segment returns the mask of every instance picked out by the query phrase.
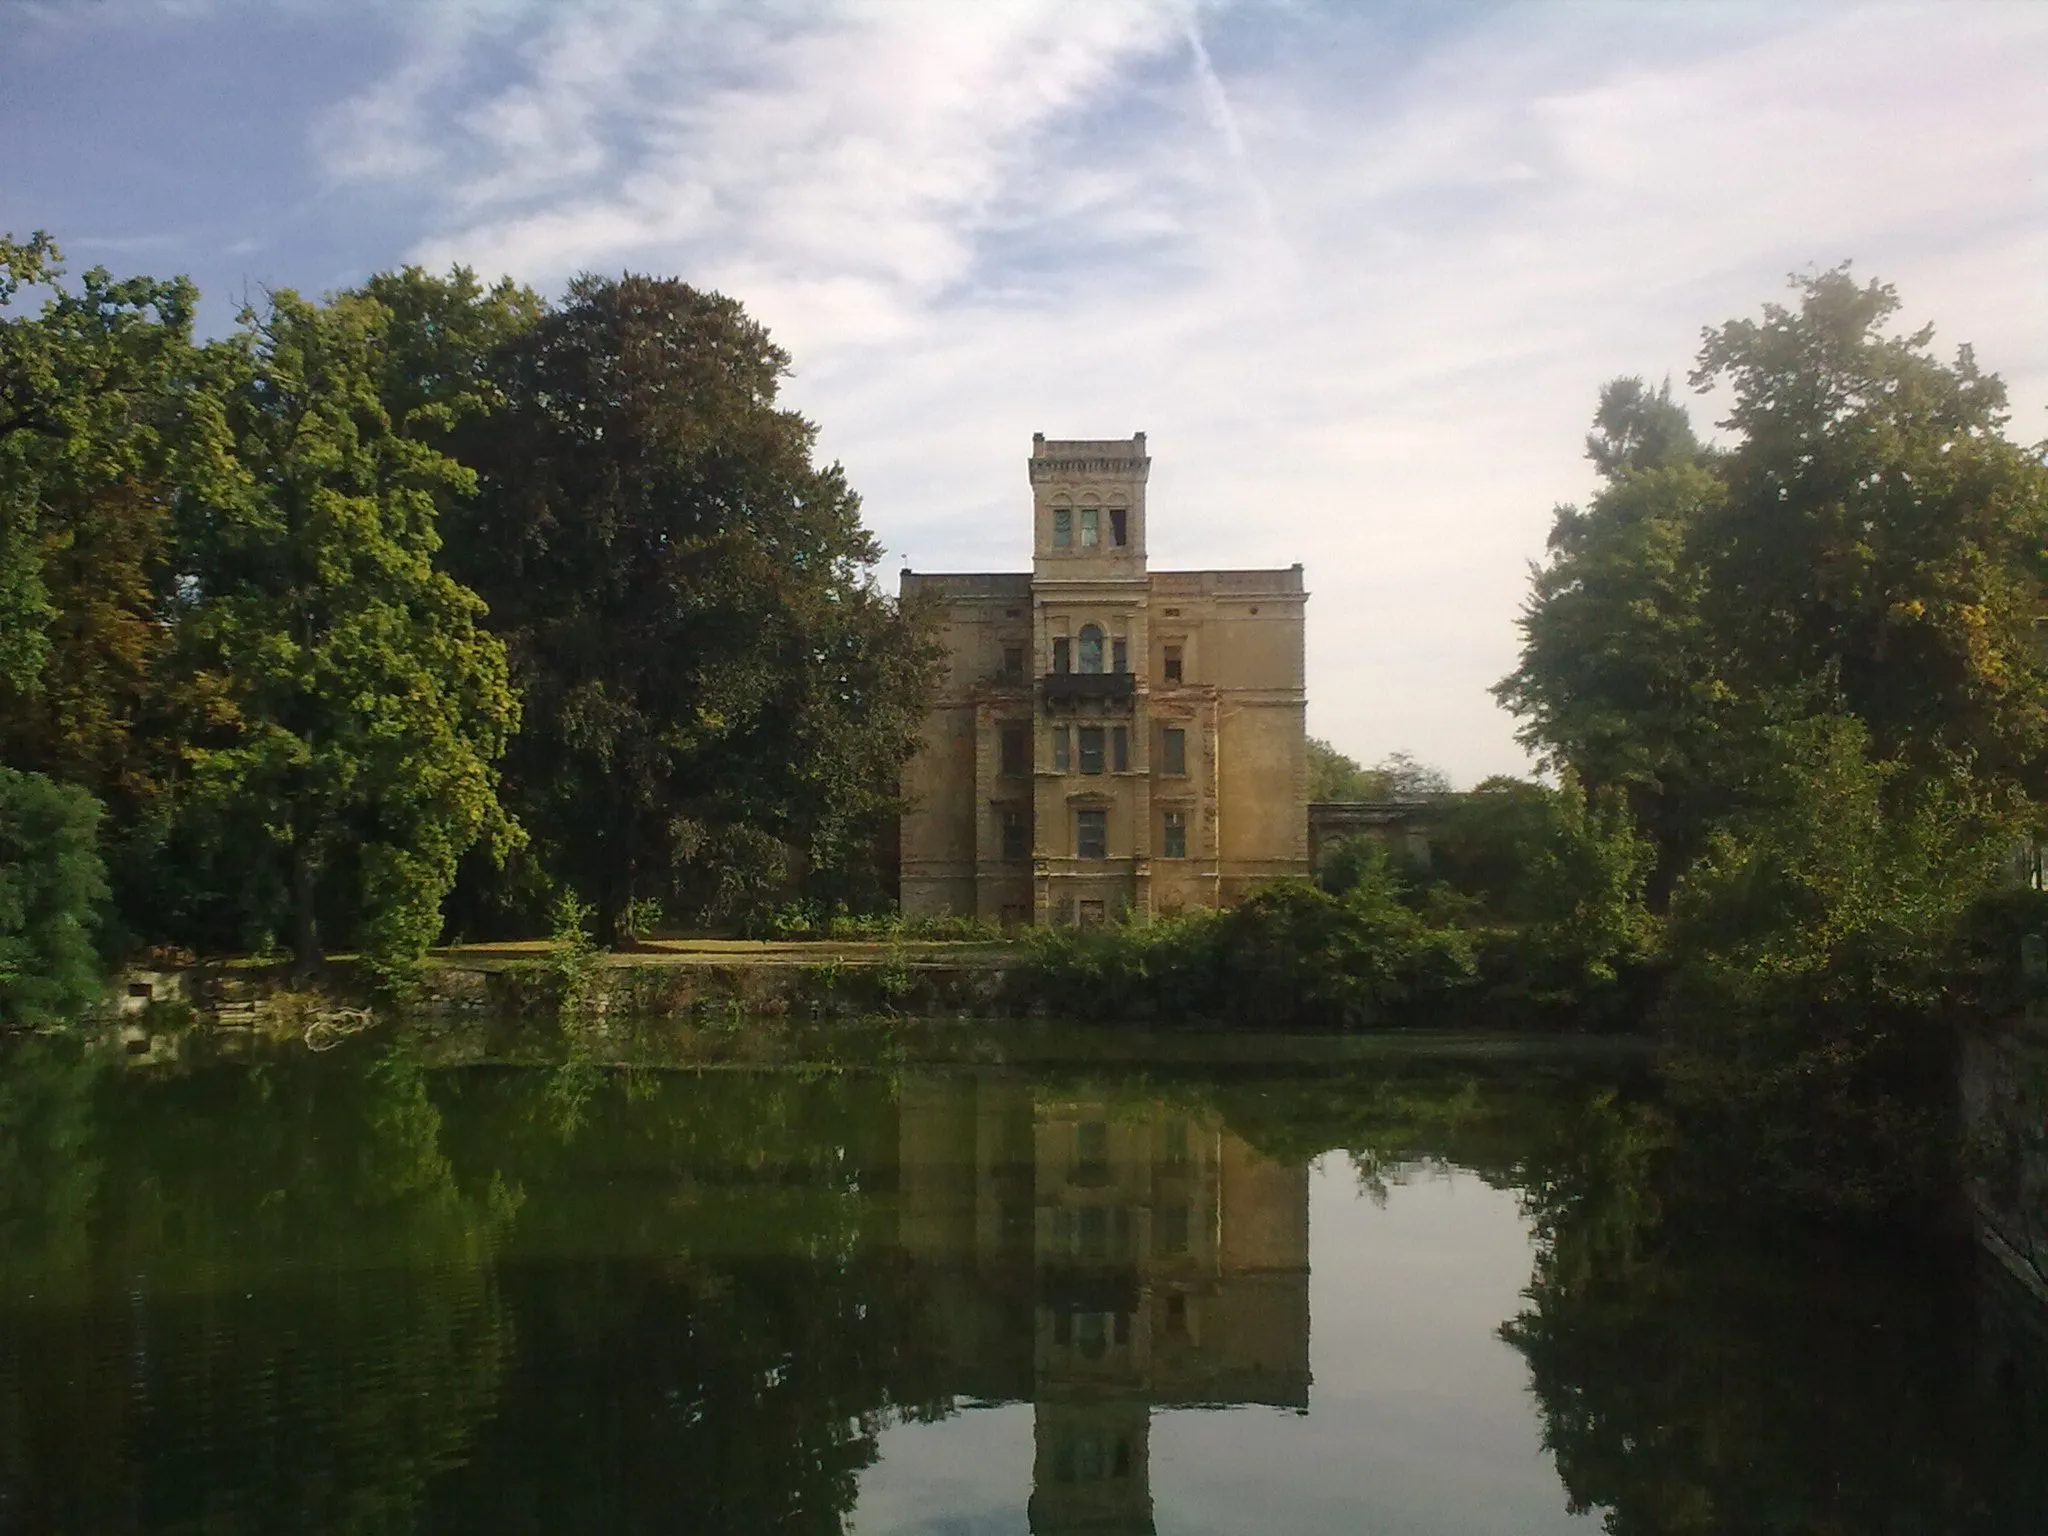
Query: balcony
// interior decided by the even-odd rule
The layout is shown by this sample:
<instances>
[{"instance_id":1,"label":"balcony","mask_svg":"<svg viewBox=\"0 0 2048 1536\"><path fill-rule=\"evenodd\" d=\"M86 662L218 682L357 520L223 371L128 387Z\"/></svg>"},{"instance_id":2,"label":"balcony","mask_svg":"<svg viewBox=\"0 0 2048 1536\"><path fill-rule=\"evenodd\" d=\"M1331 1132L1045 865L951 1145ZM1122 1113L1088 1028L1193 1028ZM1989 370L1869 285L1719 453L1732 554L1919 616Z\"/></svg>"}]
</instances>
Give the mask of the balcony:
<instances>
[{"instance_id":1,"label":"balcony","mask_svg":"<svg viewBox=\"0 0 2048 1536\"><path fill-rule=\"evenodd\" d=\"M1077 707L1087 702L1119 710L1129 710L1134 696L1136 679L1133 673L1056 673L1044 674L1043 688L1046 705L1050 709Z\"/></svg>"}]
</instances>

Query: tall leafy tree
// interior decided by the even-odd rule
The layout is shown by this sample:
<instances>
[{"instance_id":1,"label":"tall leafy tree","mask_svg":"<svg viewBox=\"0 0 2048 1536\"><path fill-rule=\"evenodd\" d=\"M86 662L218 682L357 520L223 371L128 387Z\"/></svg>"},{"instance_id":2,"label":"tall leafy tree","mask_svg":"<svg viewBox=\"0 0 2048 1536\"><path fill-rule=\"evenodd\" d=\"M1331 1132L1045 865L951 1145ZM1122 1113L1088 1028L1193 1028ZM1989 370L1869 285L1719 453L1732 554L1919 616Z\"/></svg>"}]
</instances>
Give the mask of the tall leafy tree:
<instances>
[{"instance_id":1,"label":"tall leafy tree","mask_svg":"<svg viewBox=\"0 0 2048 1536\"><path fill-rule=\"evenodd\" d=\"M923 628L876 589L871 573L879 553L839 467L814 464L815 427L775 399L789 358L734 300L671 280L579 278L562 304L500 351L495 374L509 403L472 442L484 484L451 533L453 568L487 598L525 697L526 723L507 766L515 807L548 870L595 906L606 937L623 937L634 902L665 901L690 910L742 911L809 871L845 871L864 858L879 820L893 809L897 771L914 746L932 658Z\"/></svg>"},{"instance_id":2,"label":"tall leafy tree","mask_svg":"<svg viewBox=\"0 0 2048 1536\"><path fill-rule=\"evenodd\" d=\"M175 766L158 665L171 637L164 610L171 568L172 504L181 487L218 474L223 464L216 397L205 387L189 333L196 292L187 280L115 279L98 267L70 283L54 243L39 235L23 245L0 239L0 307L29 286L46 295L38 314L0 318L0 746L8 761L84 785L126 823L148 807Z\"/></svg>"},{"instance_id":3,"label":"tall leafy tree","mask_svg":"<svg viewBox=\"0 0 2048 1536\"><path fill-rule=\"evenodd\" d=\"M1393 752L1369 769L1322 739L1310 737L1307 743L1308 797L1309 801L1416 801L1451 792L1451 781L1441 769L1422 762L1404 751Z\"/></svg>"},{"instance_id":4,"label":"tall leafy tree","mask_svg":"<svg viewBox=\"0 0 2048 1536\"><path fill-rule=\"evenodd\" d=\"M1620 378L1605 385L1587 449L1605 484L1585 509L1563 505L1556 510L1546 562L1532 573L1532 593L1520 621L1524 644L1519 666L1493 690L1524 721L1518 736L1551 768L1568 771L1589 789L1618 789L1659 850L1659 875L1651 887L1659 895L1698 848L1703 826L1721 802L1719 766L1732 699L1703 611L1706 578L1698 551L1702 521L1721 503L1725 488L1667 385L1653 392L1638 378Z\"/></svg>"},{"instance_id":5,"label":"tall leafy tree","mask_svg":"<svg viewBox=\"0 0 2048 1536\"><path fill-rule=\"evenodd\" d=\"M97 999L101 967L94 941L108 887L97 844L98 804L80 788L0 766L0 1026L62 1022Z\"/></svg>"},{"instance_id":6,"label":"tall leafy tree","mask_svg":"<svg viewBox=\"0 0 2048 1536\"><path fill-rule=\"evenodd\" d=\"M459 857L480 838L504 838L511 830L496 798L496 762L518 718L501 643L481 628L482 601L436 565L440 505L473 487L471 472L433 446L403 432L383 401L392 312L371 296L347 293L321 306L282 290L249 315L223 362L234 377L227 410L241 476L229 494L189 507L179 649L207 712L193 723L193 819L216 850L249 875L240 904L252 922L288 924L303 968L320 963L324 931L354 938L375 962L400 966L434 940Z\"/></svg>"},{"instance_id":7,"label":"tall leafy tree","mask_svg":"<svg viewBox=\"0 0 2048 1536\"><path fill-rule=\"evenodd\" d=\"M1947 364L1931 354L1932 327L1901 335L1889 329L1901 303L1891 285L1855 282L1847 266L1796 280L1797 306L1766 305L1761 320L1736 320L1708 332L1692 382L1731 390L1735 404L1724 424L1737 438L1722 468L1728 494L1709 519L1701 552L1710 620L1753 689L1824 686L1868 726L1874 751L1939 772L1959 757L1976 771L2048 793L2048 681L2035 642L2048 560L2048 474L2039 451L2009 441L2004 382L1980 369L1967 345Z\"/></svg>"}]
</instances>

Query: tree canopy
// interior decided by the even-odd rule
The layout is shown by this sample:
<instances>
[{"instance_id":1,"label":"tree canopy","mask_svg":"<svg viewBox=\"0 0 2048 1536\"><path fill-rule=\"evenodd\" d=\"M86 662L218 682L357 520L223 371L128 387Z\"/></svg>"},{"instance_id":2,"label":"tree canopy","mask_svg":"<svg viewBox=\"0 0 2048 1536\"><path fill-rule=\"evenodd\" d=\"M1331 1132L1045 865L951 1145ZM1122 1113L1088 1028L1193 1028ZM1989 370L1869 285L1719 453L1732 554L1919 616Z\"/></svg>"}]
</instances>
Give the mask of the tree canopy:
<instances>
[{"instance_id":1,"label":"tree canopy","mask_svg":"<svg viewBox=\"0 0 2048 1536\"><path fill-rule=\"evenodd\" d=\"M930 686L930 631L875 586L877 550L841 469L814 462L815 427L775 402L789 359L735 301L662 278L581 279L555 304L512 282L404 268L316 301L282 289L247 307L231 337L195 342L188 281L68 274L52 240L0 241L0 752L99 801L98 850L114 878L114 941L220 951L287 939L305 968L342 943L393 979L437 937L458 875L466 915L531 929L557 893L592 901L617 939L659 904L680 919L734 915L793 888L872 903L881 897L872 855Z\"/></svg>"},{"instance_id":2,"label":"tree canopy","mask_svg":"<svg viewBox=\"0 0 2048 1536\"><path fill-rule=\"evenodd\" d=\"M1668 391L1618 379L1603 392L1588 450L1602 483L1586 509L1558 508L1546 562L1534 572L1519 665L1495 691L1522 718L1522 740L1594 793L1620 793L1658 851L1649 899L1667 910L1660 1009L1673 1102L1693 1147L1780 1197L1867 1215L1928 1199L1945 1184L1957 1142L1950 1068L1959 1021L1971 1003L1970 927L2035 827L2048 778L2048 676L2038 644L2048 563L2048 474L2041 450L2008 439L2004 386L1962 347L1946 362L1932 352L1932 329L1897 330L1898 294L1840 268L1793 279L1797 302L1706 330L1692 383L1727 392L1726 445L1702 446Z\"/></svg>"},{"instance_id":3,"label":"tree canopy","mask_svg":"<svg viewBox=\"0 0 2048 1536\"><path fill-rule=\"evenodd\" d=\"M450 566L484 596L509 648L528 718L507 762L510 795L546 866L593 905L606 938L623 938L629 910L648 900L686 911L738 916L809 874L844 877L857 867L895 803L896 771L914 747L933 655L925 632L879 591L872 577L879 552L841 469L814 463L815 426L775 402L790 360L735 301L670 279L578 279L562 304L504 345L495 374L509 402L472 441L482 489L451 524Z\"/></svg>"}]
</instances>

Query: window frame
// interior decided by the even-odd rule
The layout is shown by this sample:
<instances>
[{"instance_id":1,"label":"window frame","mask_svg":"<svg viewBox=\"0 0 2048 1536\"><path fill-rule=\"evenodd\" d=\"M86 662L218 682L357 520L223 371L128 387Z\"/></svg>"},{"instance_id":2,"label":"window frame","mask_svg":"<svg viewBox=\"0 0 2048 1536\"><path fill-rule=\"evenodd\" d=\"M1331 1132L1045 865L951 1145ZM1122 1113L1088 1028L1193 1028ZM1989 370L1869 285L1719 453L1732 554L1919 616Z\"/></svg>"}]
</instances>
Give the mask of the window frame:
<instances>
[{"instance_id":1,"label":"window frame","mask_svg":"<svg viewBox=\"0 0 2048 1536\"><path fill-rule=\"evenodd\" d=\"M1187 819L1185 811L1167 810L1162 813L1161 838L1161 857L1178 860L1187 858Z\"/></svg>"},{"instance_id":2,"label":"window frame","mask_svg":"<svg viewBox=\"0 0 2048 1536\"><path fill-rule=\"evenodd\" d=\"M1076 657L1078 672L1083 675L1101 675L1103 671L1105 635L1101 627L1092 622L1082 626L1077 636Z\"/></svg>"},{"instance_id":3,"label":"window frame","mask_svg":"<svg viewBox=\"0 0 2048 1536\"><path fill-rule=\"evenodd\" d=\"M1128 508L1112 507L1109 511L1111 542L1112 547L1121 548L1128 546Z\"/></svg>"},{"instance_id":4,"label":"window frame","mask_svg":"<svg viewBox=\"0 0 2048 1536\"><path fill-rule=\"evenodd\" d=\"M997 777L1019 779L1028 778L1030 774L1030 729L1027 722L1000 722L997 727L998 739L998 752Z\"/></svg>"},{"instance_id":5,"label":"window frame","mask_svg":"<svg viewBox=\"0 0 2048 1536\"><path fill-rule=\"evenodd\" d=\"M1053 508L1052 541L1054 547L1063 549L1072 547L1073 539L1073 508L1057 506Z\"/></svg>"},{"instance_id":6,"label":"window frame","mask_svg":"<svg viewBox=\"0 0 2048 1536\"><path fill-rule=\"evenodd\" d=\"M1105 751L1104 726L1083 724L1076 728L1075 758L1079 772L1085 775L1101 775L1105 770Z\"/></svg>"},{"instance_id":7,"label":"window frame","mask_svg":"<svg viewBox=\"0 0 2048 1536\"><path fill-rule=\"evenodd\" d=\"M1030 856L1029 822L1026 814L1021 808L1005 807L999 811L999 827L1001 858L1005 863L1019 863L1027 861Z\"/></svg>"},{"instance_id":8,"label":"window frame","mask_svg":"<svg viewBox=\"0 0 2048 1536\"><path fill-rule=\"evenodd\" d=\"M1069 728L1063 724L1051 728L1051 756L1053 771L1064 774L1071 772Z\"/></svg>"},{"instance_id":9,"label":"window frame","mask_svg":"<svg viewBox=\"0 0 2048 1536\"><path fill-rule=\"evenodd\" d=\"M1085 506L1080 509L1079 548L1098 548L1101 543L1101 523L1100 508Z\"/></svg>"},{"instance_id":10,"label":"window frame","mask_svg":"<svg viewBox=\"0 0 2048 1536\"><path fill-rule=\"evenodd\" d=\"M1184 683L1185 670L1184 663L1184 647L1176 643L1163 646L1162 663L1163 681L1169 685L1180 685Z\"/></svg>"},{"instance_id":11,"label":"window frame","mask_svg":"<svg viewBox=\"0 0 2048 1536\"><path fill-rule=\"evenodd\" d=\"M1110 728L1110 768L1112 772L1122 773L1129 771L1129 729L1123 725L1115 725Z\"/></svg>"},{"instance_id":12,"label":"window frame","mask_svg":"<svg viewBox=\"0 0 2048 1536\"><path fill-rule=\"evenodd\" d=\"M1163 727L1161 734L1161 773L1168 776L1187 777L1186 730L1181 727Z\"/></svg>"},{"instance_id":13,"label":"window frame","mask_svg":"<svg viewBox=\"0 0 2048 1536\"><path fill-rule=\"evenodd\" d=\"M1111 640L1111 662L1110 671L1116 675L1121 675L1129 671L1129 646L1127 638L1122 636L1113 636Z\"/></svg>"},{"instance_id":14,"label":"window frame","mask_svg":"<svg viewBox=\"0 0 2048 1536\"><path fill-rule=\"evenodd\" d=\"M1107 814L1106 807L1076 807L1074 815L1075 855L1077 859L1104 860L1108 858ZM1087 836L1092 828L1095 836Z\"/></svg>"}]
</instances>

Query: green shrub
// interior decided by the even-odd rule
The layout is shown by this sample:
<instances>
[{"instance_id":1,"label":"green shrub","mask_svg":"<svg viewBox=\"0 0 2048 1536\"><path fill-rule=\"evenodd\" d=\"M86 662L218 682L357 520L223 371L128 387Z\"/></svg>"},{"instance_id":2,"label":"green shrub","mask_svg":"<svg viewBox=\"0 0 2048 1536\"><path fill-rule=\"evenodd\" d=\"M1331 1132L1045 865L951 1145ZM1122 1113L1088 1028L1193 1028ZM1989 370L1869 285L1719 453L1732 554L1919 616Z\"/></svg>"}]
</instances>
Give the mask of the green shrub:
<instances>
[{"instance_id":1,"label":"green shrub","mask_svg":"<svg viewBox=\"0 0 2048 1536\"><path fill-rule=\"evenodd\" d=\"M104 971L93 941L108 888L96 838L102 809L84 790L0 766L0 1025L33 1025L66 1021L96 1002Z\"/></svg>"},{"instance_id":2,"label":"green shrub","mask_svg":"<svg viewBox=\"0 0 2048 1536\"><path fill-rule=\"evenodd\" d=\"M2001 806L1962 779L1909 779L1899 764L1868 757L1868 732L1854 719L1830 715L1771 732L1774 757L1759 773L1753 806L1716 833L1674 890L1669 935L1672 976L1663 1004L1672 1103L1691 1146L1763 1198L1835 1213L1872 1216L1942 1198L1951 1185L1956 1147L1954 1055L1959 1018L1971 999L1955 961L1981 903L2003 878L2013 836L2013 808Z\"/></svg>"},{"instance_id":3,"label":"green shrub","mask_svg":"<svg viewBox=\"0 0 2048 1536\"><path fill-rule=\"evenodd\" d=\"M1000 925L983 918L952 914L910 919L895 911L854 914L841 909L828 914L817 902L799 902L785 905L768 912L759 922L747 925L747 936L786 941L831 940L845 942L916 940L993 942L1009 936Z\"/></svg>"},{"instance_id":4,"label":"green shrub","mask_svg":"<svg viewBox=\"0 0 2048 1536\"><path fill-rule=\"evenodd\" d=\"M1460 928L1434 924L1402 901L1395 879L1383 864L1368 864L1364 878L1341 898L1301 882L1276 882L1227 911L1195 913L1130 927L1043 930L1033 935L1033 989L1050 1011L1084 1020L1212 1020L1273 1029L1346 1029L1431 1024L1469 988L1475 970L1469 936Z\"/></svg>"}]
</instances>

